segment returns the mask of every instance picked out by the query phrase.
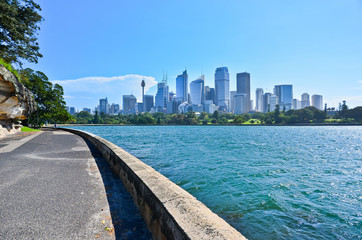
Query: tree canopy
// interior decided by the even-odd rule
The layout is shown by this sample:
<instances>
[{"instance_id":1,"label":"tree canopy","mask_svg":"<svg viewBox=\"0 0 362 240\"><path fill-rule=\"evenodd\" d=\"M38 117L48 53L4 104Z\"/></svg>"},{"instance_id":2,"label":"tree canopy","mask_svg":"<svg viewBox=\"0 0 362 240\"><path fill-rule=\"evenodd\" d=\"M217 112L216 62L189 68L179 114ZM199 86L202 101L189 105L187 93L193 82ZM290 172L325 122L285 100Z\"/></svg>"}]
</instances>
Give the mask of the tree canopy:
<instances>
[{"instance_id":1,"label":"tree canopy","mask_svg":"<svg viewBox=\"0 0 362 240\"><path fill-rule=\"evenodd\" d=\"M9 63L15 63L21 66L23 60L37 63L38 58L43 57L39 52L39 46L37 40L37 33L40 28L38 25L43 19L38 13L42 8L32 0L0 0L0 58L2 58Z\"/></svg>"},{"instance_id":2,"label":"tree canopy","mask_svg":"<svg viewBox=\"0 0 362 240\"><path fill-rule=\"evenodd\" d=\"M32 69L27 68L21 72L22 78L26 81L23 81L25 86L32 92L36 102L37 102L37 111L33 113L27 120L27 123L32 125L39 126L47 122L53 123L66 122L72 119L72 118L66 109L64 100L63 95L64 94L63 89L60 85L56 84L53 85L45 74L39 71L34 72Z\"/></svg>"}]
</instances>

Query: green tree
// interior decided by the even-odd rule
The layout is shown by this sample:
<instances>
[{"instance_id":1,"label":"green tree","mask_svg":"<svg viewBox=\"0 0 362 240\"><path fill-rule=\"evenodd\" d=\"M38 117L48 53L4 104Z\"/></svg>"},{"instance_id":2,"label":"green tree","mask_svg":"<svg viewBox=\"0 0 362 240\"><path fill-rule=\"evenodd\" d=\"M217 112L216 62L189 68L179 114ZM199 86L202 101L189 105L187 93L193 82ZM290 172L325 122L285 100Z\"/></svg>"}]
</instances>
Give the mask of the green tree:
<instances>
[{"instance_id":1,"label":"green tree","mask_svg":"<svg viewBox=\"0 0 362 240\"><path fill-rule=\"evenodd\" d=\"M218 122L219 118L219 113L217 110L213 113L212 118L217 120Z\"/></svg>"},{"instance_id":2,"label":"green tree","mask_svg":"<svg viewBox=\"0 0 362 240\"><path fill-rule=\"evenodd\" d=\"M24 85L32 92L34 97L37 104L37 111L31 114L31 115L24 123L25 125L30 124L38 126L42 125L46 122L59 123L63 123L71 120L72 118L65 108L65 102L63 98L64 93L63 89L60 85L51 83L45 74L39 71L35 72L31 69L26 69L21 72L21 74L26 81L24 81Z\"/></svg>"},{"instance_id":3,"label":"green tree","mask_svg":"<svg viewBox=\"0 0 362 240\"><path fill-rule=\"evenodd\" d=\"M15 63L21 66L23 60L37 63L38 58L43 57L39 52L39 46L37 40L37 33L40 28L39 28L38 24L42 21L42 17L38 13L42 8L32 0L0 0L0 58L3 58L6 62Z\"/></svg>"}]
</instances>

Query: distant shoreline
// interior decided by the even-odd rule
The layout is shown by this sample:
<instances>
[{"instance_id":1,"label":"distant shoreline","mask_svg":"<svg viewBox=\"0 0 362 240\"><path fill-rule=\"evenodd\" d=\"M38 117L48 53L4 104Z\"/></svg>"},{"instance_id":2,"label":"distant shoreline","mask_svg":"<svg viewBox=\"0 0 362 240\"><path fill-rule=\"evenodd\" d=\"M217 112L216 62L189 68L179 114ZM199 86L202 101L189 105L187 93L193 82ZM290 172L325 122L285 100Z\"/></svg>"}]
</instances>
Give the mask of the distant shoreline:
<instances>
[{"instance_id":1,"label":"distant shoreline","mask_svg":"<svg viewBox=\"0 0 362 240\"><path fill-rule=\"evenodd\" d=\"M242 127L251 126L362 126L362 123L312 123L308 124L304 123L299 123L301 124L239 124L241 125L233 124L210 124L206 125L200 124L190 125L164 124L166 125L156 124L147 125L145 124L57 124L57 126L109 126L238 126ZM52 127L55 125L49 124L48 127Z\"/></svg>"}]
</instances>

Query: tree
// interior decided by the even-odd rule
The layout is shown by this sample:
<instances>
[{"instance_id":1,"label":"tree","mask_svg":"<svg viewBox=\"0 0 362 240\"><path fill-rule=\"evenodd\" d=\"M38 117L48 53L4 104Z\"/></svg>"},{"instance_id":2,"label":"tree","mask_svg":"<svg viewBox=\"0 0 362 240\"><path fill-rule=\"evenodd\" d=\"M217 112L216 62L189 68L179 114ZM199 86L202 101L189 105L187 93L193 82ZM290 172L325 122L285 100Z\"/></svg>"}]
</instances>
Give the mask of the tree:
<instances>
[{"instance_id":1,"label":"tree","mask_svg":"<svg viewBox=\"0 0 362 240\"><path fill-rule=\"evenodd\" d=\"M37 31L40 29L38 25L43 19L38 13L42 8L32 0L2 0L0 3L0 58L2 58L9 63L15 63L21 66L22 64L21 60L25 60L37 63L38 58L43 57L39 52L39 46L37 40Z\"/></svg>"},{"instance_id":2,"label":"tree","mask_svg":"<svg viewBox=\"0 0 362 240\"><path fill-rule=\"evenodd\" d=\"M40 126L47 122L53 122L53 123L70 121L72 118L65 108L65 102L63 98L64 93L63 89L60 85L51 83L45 74L39 71L35 72L31 69L27 68L21 72L22 77L24 81L24 85L32 92L34 97L37 104L37 111L31 114L31 116L25 121L25 125L29 123L36 126Z\"/></svg>"},{"instance_id":3,"label":"tree","mask_svg":"<svg viewBox=\"0 0 362 240\"><path fill-rule=\"evenodd\" d=\"M216 112L215 110L212 116L212 118L217 120L218 122L219 118L219 113L216 109Z\"/></svg>"}]
</instances>

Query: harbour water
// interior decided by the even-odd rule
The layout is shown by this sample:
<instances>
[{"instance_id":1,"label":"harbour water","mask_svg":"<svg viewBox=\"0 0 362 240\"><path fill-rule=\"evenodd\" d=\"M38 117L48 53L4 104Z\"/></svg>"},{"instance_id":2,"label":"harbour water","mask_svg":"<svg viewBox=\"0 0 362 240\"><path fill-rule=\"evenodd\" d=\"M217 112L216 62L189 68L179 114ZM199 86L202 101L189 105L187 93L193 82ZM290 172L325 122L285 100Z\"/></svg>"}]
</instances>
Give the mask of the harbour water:
<instances>
[{"instance_id":1,"label":"harbour water","mask_svg":"<svg viewBox=\"0 0 362 240\"><path fill-rule=\"evenodd\" d=\"M251 239L362 239L362 126L300 126L296 127L282 126L135 126L74 126L73 128L91 132L116 144L137 157L189 192L237 229L246 237Z\"/></svg>"}]
</instances>

